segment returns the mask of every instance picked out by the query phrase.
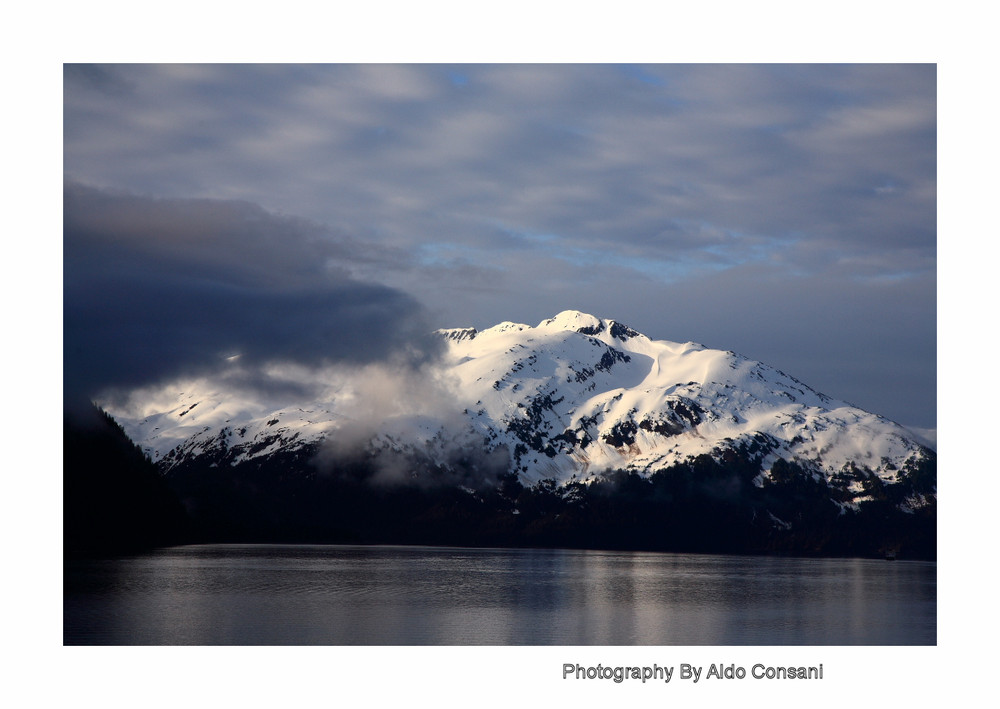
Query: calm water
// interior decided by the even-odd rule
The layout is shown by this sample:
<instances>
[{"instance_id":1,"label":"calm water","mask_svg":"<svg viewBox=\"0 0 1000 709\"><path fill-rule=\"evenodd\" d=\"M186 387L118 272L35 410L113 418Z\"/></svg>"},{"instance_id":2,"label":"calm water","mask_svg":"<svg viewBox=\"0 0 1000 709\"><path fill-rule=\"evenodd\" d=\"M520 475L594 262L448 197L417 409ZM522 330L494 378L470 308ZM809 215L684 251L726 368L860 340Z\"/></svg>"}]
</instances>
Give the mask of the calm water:
<instances>
[{"instance_id":1,"label":"calm water","mask_svg":"<svg viewBox=\"0 0 1000 709\"><path fill-rule=\"evenodd\" d=\"M67 563L64 571L64 640L65 644L330 645L930 645L936 644L936 565L930 562L718 556L627 552L397 547L208 545L173 548L125 559Z\"/></svg>"}]
</instances>

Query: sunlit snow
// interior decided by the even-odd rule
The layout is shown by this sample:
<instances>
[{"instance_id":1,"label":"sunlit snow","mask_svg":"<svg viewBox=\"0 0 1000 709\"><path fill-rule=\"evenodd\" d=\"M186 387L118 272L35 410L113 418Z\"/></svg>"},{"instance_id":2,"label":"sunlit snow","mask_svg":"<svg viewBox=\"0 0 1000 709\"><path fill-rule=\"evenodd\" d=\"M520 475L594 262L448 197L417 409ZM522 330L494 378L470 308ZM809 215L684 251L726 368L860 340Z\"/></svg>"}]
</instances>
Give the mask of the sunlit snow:
<instances>
[{"instance_id":1,"label":"sunlit snow","mask_svg":"<svg viewBox=\"0 0 1000 709\"><path fill-rule=\"evenodd\" d=\"M506 449L511 466L525 481L585 479L608 469L630 469L645 474L701 454L720 456L725 449L765 442L759 481L779 457L830 477L853 464L889 479L907 462L927 454L919 439L895 423L819 393L785 373L739 355L689 342L654 341L614 321L571 310L532 326L507 321L480 332L468 327L441 331L448 344L447 360L415 371L378 365L316 369L277 366L267 375L312 393L308 401L225 386L225 377L196 379L133 392L124 403L101 402L154 460L177 460L215 446L243 446L254 455L265 455L281 446L302 446L327 439L396 450L410 446L443 459L457 447L474 446L493 451Z\"/></svg>"}]
</instances>

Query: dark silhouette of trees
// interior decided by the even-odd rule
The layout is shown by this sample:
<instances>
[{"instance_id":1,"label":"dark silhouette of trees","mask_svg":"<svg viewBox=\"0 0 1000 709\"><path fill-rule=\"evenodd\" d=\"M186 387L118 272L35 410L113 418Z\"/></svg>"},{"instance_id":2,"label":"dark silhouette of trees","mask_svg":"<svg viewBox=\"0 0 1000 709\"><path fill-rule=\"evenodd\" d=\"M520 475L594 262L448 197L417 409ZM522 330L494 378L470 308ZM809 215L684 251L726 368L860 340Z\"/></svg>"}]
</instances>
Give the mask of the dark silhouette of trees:
<instances>
[{"instance_id":1,"label":"dark silhouette of trees","mask_svg":"<svg viewBox=\"0 0 1000 709\"><path fill-rule=\"evenodd\" d=\"M63 540L65 556L119 554L179 543L186 539L187 519L182 507L159 472L138 447L131 443L117 423L103 411L92 406L68 408L64 414L63 439Z\"/></svg>"}]
</instances>

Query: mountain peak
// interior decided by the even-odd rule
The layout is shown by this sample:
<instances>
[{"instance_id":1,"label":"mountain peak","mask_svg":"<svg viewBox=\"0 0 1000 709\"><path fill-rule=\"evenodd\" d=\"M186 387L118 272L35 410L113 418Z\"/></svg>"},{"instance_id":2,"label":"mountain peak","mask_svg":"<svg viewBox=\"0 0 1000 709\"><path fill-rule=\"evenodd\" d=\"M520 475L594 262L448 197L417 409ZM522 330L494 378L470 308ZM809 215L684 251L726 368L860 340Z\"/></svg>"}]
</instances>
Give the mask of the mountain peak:
<instances>
[{"instance_id":1,"label":"mountain peak","mask_svg":"<svg viewBox=\"0 0 1000 709\"><path fill-rule=\"evenodd\" d=\"M785 474L780 466L792 463L839 489L843 499L853 502L878 491L868 479L879 478L890 484L915 470L933 455L900 426L819 393L799 381L758 361L695 344L653 340L618 322L567 309L533 327L508 320L480 332L471 326L437 331L447 340L448 356L441 360L441 379L425 386L389 381L355 382L350 374L315 399L275 407L226 396L226 387L164 391L161 400L139 400L115 415L131 437L165 468L214 450L221 464L324 441L354 440L350 422L360 414L380 423L371 429L371 449L412 450L441 462L482 448L484 454L506 458L507 470L527 482L588 480L612 470L630 470L645 476L707 456L720 463L739 459L758 485ZM390 414L382 415L380 392L397 387Z\"/></svg>"},{"instance_id":2,"label":"mountain peak","mask_svg":"<svg viewBox=\"0 0 1000 709\"><path fill-rule=\"evenodd\" d=\"M609 331L611 337L622 342L642 334L614 320L599 318L593 315L574 310L565 310L553 317L543 321L538 325L538 329L550 329L565 330L593 336Z\"/></svg>"},{"instance_id":3,"label":"mountain peak","mask_svg":"<svg viewBox=\"0 0 1000 709\"><path fill-rule=\"evenodd\" d=\"M577 331L584 329L604 328L604 324L603 320L592 315L575 310L564 310L555 316L539 323L538 327L542 328L563 329Z\"/></svg>"},{"instance_id":4,"label":"mountain peak","mask_svg":"<svg viewBox=\"0 0 1000 709\"><path fill-rule=\"evenodd\" d=\"M503 321L477 334L484 334L495 335L512 331L516 332L530 329L530 326L520 323L509 321Z\"/></svg>"}]
</instances>

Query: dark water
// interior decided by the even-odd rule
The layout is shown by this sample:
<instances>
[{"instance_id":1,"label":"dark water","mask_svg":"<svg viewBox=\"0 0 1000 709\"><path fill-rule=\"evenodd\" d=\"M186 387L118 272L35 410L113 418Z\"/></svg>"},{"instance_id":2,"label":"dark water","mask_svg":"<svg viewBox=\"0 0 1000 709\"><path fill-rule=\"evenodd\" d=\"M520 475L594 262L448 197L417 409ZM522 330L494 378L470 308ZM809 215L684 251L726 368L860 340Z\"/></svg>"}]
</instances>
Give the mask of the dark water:
<instances>
[{"instance_id":1,"label":"dark water","mask_svg":"<svg viewBox=\"0 0 1000 709\"><path fill-rule=\"evenodd\" d=\"M126 559L66 563L64 590L64 644L253 645L930 645L936 644L936 565L930 562L718 556L628 552L400 547L208 545L173 548Z\"/></svg>"}]
</instances>

